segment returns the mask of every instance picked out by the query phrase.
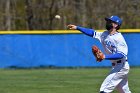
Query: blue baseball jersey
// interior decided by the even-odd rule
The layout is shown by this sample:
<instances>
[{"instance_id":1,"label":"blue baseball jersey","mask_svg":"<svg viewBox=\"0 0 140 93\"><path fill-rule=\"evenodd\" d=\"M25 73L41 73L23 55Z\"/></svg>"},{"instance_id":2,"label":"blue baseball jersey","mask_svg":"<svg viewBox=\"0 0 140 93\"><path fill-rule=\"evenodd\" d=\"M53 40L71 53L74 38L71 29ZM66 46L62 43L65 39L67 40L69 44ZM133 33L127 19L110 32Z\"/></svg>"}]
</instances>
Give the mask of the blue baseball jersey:
<instances>
[{"instance_id":1,"label":"blue baseball jersey","mask_svg":"<svg viewBox=\"0 0 140 93\"><path fill-rule=\"evenodd\" d=\"M105 50L106 54L110 54L121 53L123 55L125 56L121 59L127 60L128 48L124 38L120 32L117 32L111 35L110 35L108 31L100 32L98 32L94 31L93 39L94 38L95 38L99 40L102 44Z\"/></svg>"}]
</instances>

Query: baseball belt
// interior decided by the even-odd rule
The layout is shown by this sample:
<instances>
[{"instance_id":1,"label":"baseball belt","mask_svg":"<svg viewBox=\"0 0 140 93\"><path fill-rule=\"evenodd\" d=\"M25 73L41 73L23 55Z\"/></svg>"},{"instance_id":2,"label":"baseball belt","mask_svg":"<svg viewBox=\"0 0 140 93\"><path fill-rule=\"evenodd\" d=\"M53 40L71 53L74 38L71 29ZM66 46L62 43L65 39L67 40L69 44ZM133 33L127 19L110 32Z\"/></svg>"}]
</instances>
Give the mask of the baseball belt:
<instances>
[{"instance_id":1,"label":"baseball belt","mask_svg":"<svg viewBox=\"0 0 140 93\"><path fill-rule=\"evenodd\" d=\"M118 63L122 63L122 60L120 60L114 63L112 63L112 66L114 66L118 64ZM127 60L126 59L126 61L127 61Z\"/></svg>"}]
</instances>

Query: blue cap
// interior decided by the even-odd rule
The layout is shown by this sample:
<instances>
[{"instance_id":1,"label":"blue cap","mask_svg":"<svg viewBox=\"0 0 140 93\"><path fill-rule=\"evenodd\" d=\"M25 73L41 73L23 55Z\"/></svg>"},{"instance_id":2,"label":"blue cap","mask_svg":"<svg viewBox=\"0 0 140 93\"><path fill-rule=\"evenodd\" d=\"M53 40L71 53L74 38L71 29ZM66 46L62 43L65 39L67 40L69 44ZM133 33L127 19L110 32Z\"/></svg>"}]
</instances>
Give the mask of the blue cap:
<instances>
[{"instance_id":1,"label":"blue cap","mask_svg":"<svg viewBox=\"0 0 140 93\"><path fill-rule=\"evenodd\" d=\"M109 18L105 18L106 21L110 20L118 24L119 25L123 24L122 23L121 17L120 19L118 16L112 16Z\"/></svg>"}]
</instances>

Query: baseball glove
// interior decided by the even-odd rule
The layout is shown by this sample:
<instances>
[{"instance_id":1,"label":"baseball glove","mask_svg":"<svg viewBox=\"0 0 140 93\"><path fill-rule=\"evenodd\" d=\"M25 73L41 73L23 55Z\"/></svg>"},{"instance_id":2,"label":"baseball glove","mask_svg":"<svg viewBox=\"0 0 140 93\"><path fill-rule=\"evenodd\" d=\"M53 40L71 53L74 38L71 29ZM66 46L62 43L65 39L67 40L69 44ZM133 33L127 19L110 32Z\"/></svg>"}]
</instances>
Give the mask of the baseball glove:
<instances>
[{"instance_id":1,"label":"baseball glove","mask_svg":"<svg viewBox=\"0 0 140 93\"><path fill-rule=\"evenodd\" d=\"M96 45L92 46L92 52L96 59L96 61L100 62L104 59L104 55L100 49L96 46L94 46Z\"/></svg>"}]
</instances>

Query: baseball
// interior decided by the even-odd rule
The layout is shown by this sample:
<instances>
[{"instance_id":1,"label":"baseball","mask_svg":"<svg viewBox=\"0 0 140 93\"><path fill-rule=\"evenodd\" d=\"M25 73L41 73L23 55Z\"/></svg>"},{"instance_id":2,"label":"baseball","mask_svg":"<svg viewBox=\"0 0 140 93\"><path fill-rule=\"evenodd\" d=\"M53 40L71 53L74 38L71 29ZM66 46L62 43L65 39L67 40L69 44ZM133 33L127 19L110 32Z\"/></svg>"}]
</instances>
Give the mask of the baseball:
<instances>
[{"instance_id":1,"label":"baseball","mask_svg":"<svg viewBox=\"0 0 140 93\"><path fill-rule=\"evenodd\" d=\"M55 15L56 20L57 19L60 19L61 18L60 15Z\"/></svg>"}]
</instances>

